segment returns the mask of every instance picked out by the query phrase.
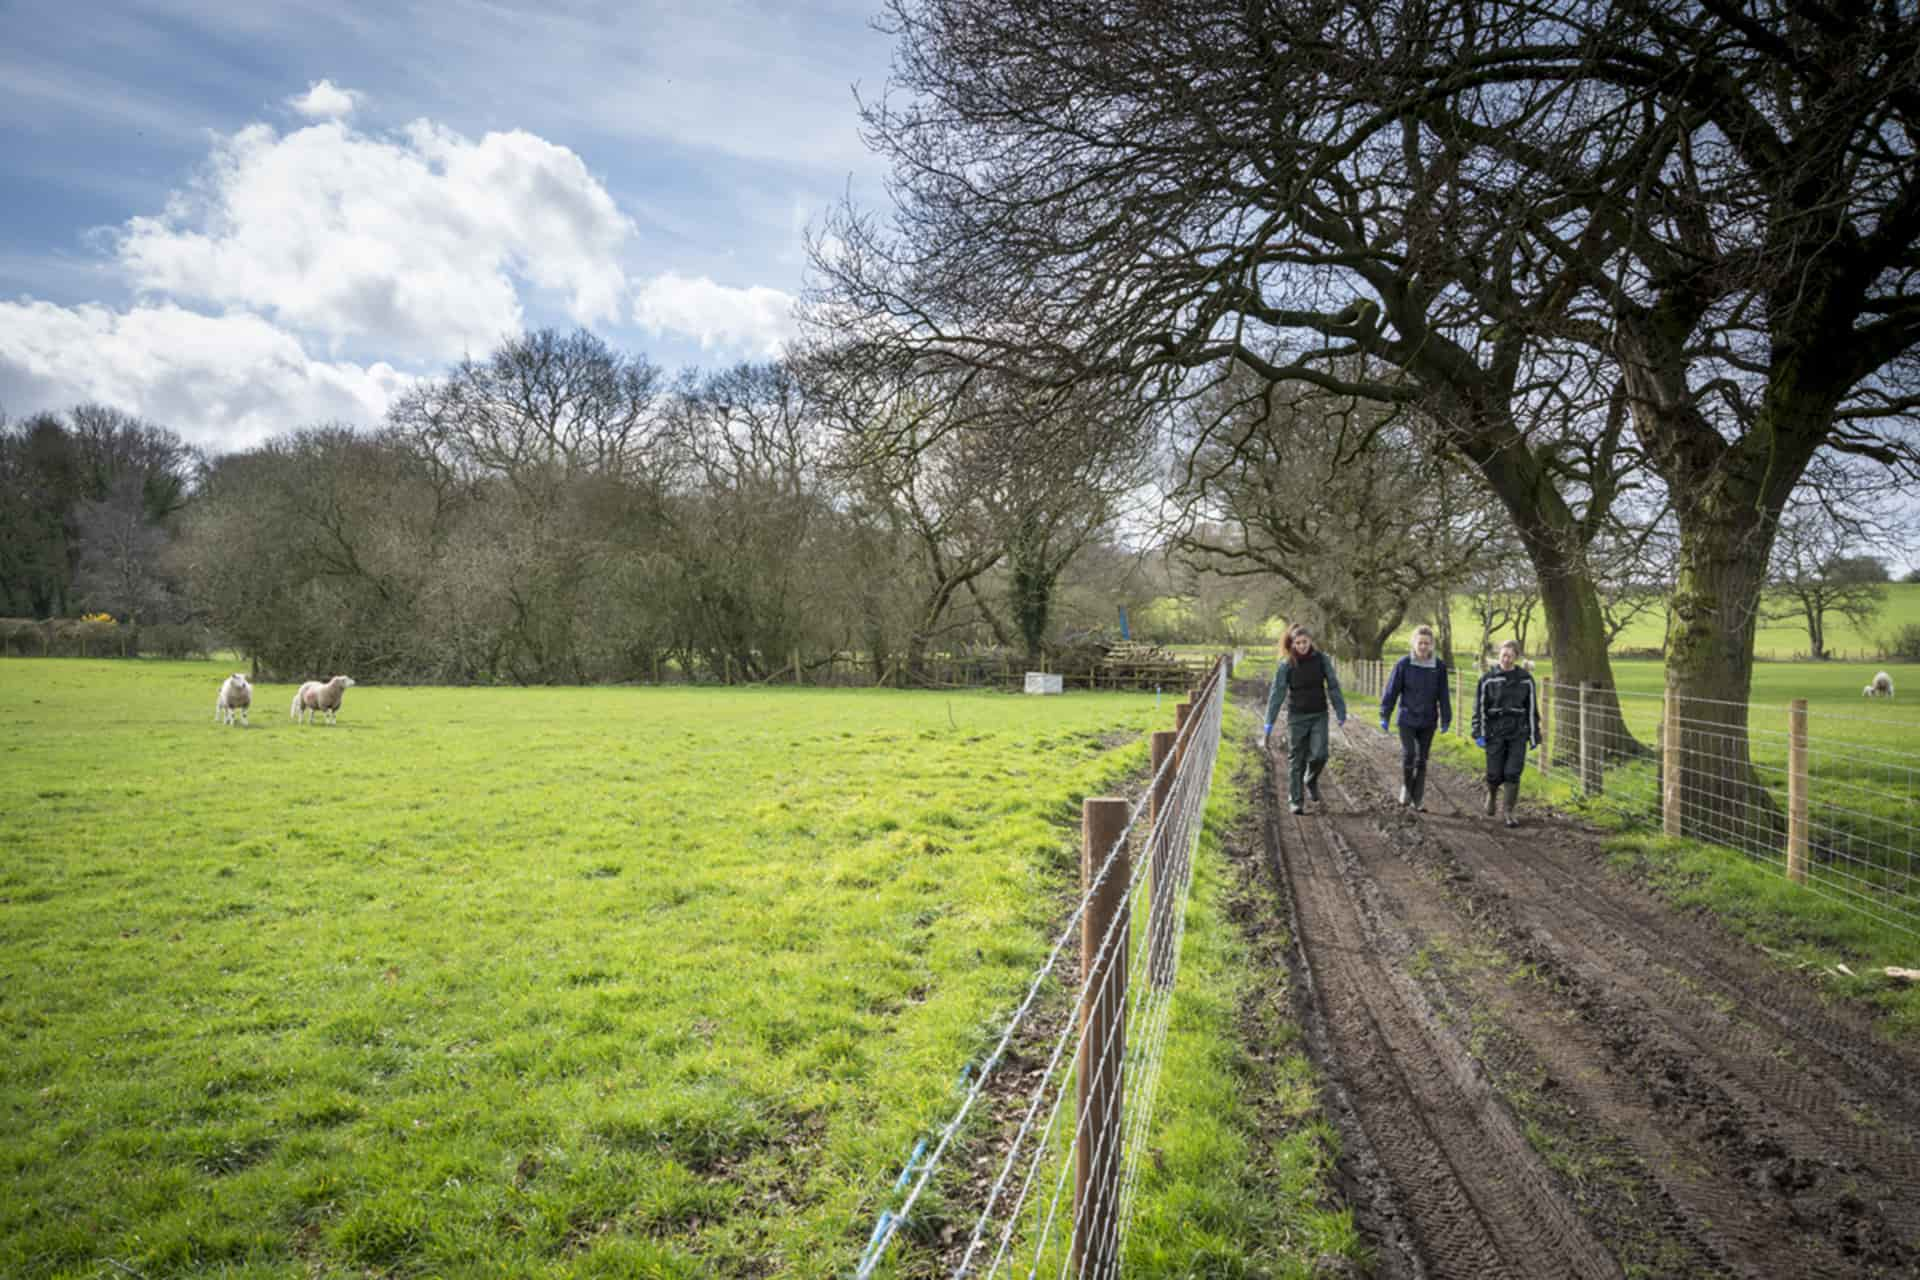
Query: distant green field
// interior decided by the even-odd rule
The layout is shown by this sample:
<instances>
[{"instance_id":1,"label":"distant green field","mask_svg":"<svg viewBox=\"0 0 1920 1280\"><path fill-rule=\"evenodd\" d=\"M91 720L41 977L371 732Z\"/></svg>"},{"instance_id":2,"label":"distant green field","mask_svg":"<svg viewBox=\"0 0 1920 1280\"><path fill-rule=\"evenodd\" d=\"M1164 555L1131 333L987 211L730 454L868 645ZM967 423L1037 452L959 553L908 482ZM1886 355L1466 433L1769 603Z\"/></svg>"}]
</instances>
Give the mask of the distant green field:
<instances>
[{"instance_id":1,"label":"distant green field","mask_svg":"<svg viewBox=\"0 0 1920 1280\"><path fill-rule=\"evenodd\" d=\"M1843 615L1833 614L1827 619L1828 647L1841 660L1876 661L1885 641L1906 624L1920 624L1920 584L1889 584L1886 605L1864 632L1853 627ZM1796 621L1763 623L1756 634L1755 655L1760 659L1784 661L1806 657L1810 647L1805 625ZM1657 610L1636 620L1617 637L1613 647L1616 652L1659 650L1663 644L1665 620ZM1480 637L1480 625L1469 599L1457 596L1452 607L1456 647L1470 648ZM1543 615L1536 609L1528 629L1529 647L1538 650L1545 642L1546 632ZM1389 649L1403 653L1414 625L1431 619L1410 618ZM1497 631L1491 640L1495 644L1512 634L1512 627Z\"/></svg>"}]
</instances>

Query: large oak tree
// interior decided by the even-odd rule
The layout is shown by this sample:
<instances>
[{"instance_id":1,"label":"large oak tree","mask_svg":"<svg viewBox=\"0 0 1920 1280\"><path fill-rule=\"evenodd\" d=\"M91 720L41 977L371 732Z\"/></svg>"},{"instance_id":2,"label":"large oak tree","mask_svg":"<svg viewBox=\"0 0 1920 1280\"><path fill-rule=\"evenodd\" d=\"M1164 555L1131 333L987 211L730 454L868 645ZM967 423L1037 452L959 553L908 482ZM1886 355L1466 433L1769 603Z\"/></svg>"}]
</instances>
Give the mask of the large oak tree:
<instances>
[{"instance_id":1,"label":"large oak tree","mask_svg":"<svg viewBox=\"0 0 1920 1280\"><path fill-rule=\"evenodd\" d=\"M865 107L869 138L892 159L898 210L890 224L849 210L820 242L823 319L965 363L1019 366L1036 379L1151 383L1172 396L1229 364L1348 395L1417 403L1498 494L1535 569L1562 681L1612 682L1588 550L1637 450L1671 491L1680 548L1668 646L1670 687L1707 709L1682 741L1699 823L1761 800L1743 756L1755 609L1779 512L1817 455L1835 449L1909 467L1920 286L1920 17L1910 5L1699 0L1438 0L1420 5L1279 0L1064 5L1038 0L893 0L889 22L900 40L892 95ZM1392 381L1344 376L1358 354L1398 367Z\"/></svg>"}]
</instances>

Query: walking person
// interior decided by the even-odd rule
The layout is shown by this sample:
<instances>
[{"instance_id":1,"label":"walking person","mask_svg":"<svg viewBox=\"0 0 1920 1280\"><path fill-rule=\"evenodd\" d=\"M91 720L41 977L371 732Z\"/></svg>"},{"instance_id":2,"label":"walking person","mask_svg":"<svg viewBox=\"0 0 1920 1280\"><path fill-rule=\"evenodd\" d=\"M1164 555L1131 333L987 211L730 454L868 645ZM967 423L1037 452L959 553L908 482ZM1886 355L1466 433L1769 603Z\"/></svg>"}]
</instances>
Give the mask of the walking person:
<instances>
[{"instance_id":1,"label":"walking person","mask_svg":"<svg viewBox=\"0 0 1920 1280\"><path fill-rule=\"evenodd\" d=\"M1343 727L1348 712L1332 659L1314 648L1312 635L1304 626L1290 629L1288 654L1278 665L1269 697L1263 739L1270 736L1280 710L1285 705L1289 759L1289 812L1303 814L1306 797L1321 803L1318 779L1329 758L1328 729L1329 708Z\"/></svg>"},{"instance_id":2,"label":"walking person","mask_svg":"<svg viewBox=\"0 0 1920 1280\"><path fill-rule=\"evenodd\" d=\"M1399 794L1399 804L1424 813L1423 800L1429 754L1436 730L1444 735L1450 728L1453 713L1448 668L1435 654L1434 629L1423 623L1413 631L1411 653L1395 663L1380 703L1380 729L1387 733L1397 702L1399 710L1398 729L1402 750L1403 784Z\"/></svg>"},{"instance_id":3,"label":"walking person","mask_svg":"<svg viewBox=\"0 0 1920 1280\"><path fill-rule=\"evenodd\" d=\"M1485 814L1493 816L1504 788L1504 826L1518 826L1516 812L1519 787L1528 747L1537 747L1542 740L1540 713L1532 674L1519 663L1519 645L1510 639L1500 645L1498 665L1483 675L1477 686L1472 725L1475 743L1486 751L1486 785Z\"/></svg>"}]
</instances>

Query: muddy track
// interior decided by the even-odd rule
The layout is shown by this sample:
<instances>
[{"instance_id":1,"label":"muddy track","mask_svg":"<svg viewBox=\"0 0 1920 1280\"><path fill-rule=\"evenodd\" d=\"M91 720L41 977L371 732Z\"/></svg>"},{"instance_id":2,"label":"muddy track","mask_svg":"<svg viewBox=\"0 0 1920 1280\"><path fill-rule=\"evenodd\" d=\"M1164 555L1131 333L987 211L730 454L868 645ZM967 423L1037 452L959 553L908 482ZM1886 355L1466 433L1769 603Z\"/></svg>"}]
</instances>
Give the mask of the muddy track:
<instances>
[{"instance_id":1,"label":"muddy track","mask_svg":"<svg viewBox=\"0 0 1920 1280\"><path fill-rule=\"evenodd\" d=\"M1398 741L1354 723L1334 736L1335 768L1321 782L1325 800L1300 817L1284 812L1284 748L1270 754L1263 798L1265 840L1292 919L1300 1019L1330 1081L1328 1104L1343 1133L1347 1190L1383 1277L1600 1276L1908 1276L1920 1274L1920 1055L1887 1047L1855 1011L1832 1005L1708 922L1677 913L1606 867L1597 835L1541 811L1510 832L1479 813L1479 783L1435 765L1423 815L1400 809Z\"/></svg>"}]
</instances>

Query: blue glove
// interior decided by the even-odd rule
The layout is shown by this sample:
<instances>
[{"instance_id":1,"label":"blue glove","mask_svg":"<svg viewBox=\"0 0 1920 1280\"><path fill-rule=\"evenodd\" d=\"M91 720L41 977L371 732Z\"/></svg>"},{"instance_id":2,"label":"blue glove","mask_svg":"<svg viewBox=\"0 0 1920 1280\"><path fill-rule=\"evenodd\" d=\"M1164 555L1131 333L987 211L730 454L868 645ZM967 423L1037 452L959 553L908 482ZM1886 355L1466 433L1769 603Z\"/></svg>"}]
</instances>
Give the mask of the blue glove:
<instances>
[{"instance_id":1,"label":"blue glove","mask_svg":"<svg viewBox=\"0 0 1920 1280\"><path fill-rule=\"evenodd\" d=\"M1389 718L1383 716L1379 722L1379 727L1382 733L1389 732Z\"/></svg>"},{"instance_id":2,"label":"blue glove","mask_svg":"<svg viewBox=\"0 0 1920 1280\"><path fill-rule=\"evenodd\" d=\"M1447 735L1450 731L1450 722L1444 722L1440 725L1439 732L1443 736Z\"/></svg>"},{"instance_id":3,"label":"blue glove","mask_svg":"<svg viewBox=\"0 0 1920 1280\"><path fill-rule=\"evenodd\" d=\"M1263 739L1270 737L1273 727L1273 722L1266 722L1263 731Z\"/></svg>"},{"instance_id":4,"label":"blue glove","mask_svg":"<svg viewBox=\"0 0 1920 1280\"><path fill-rule=\"evenodd\" d=\"M1337 719L1338 726L1343 728L1347 718L1343 715L1340 715Z\"/></svg>"},{"instance_id":5,"label":"blue glove","mask_svg":"<svg viewBox=\"0 0 1920 1280\"><path fill-rule=\"evenodd\" d=\"M1477 736L1474 740L1477 747L1484 749L1486 745L1486 740L1484 736Z\"/></svg>"}]
</instances>

